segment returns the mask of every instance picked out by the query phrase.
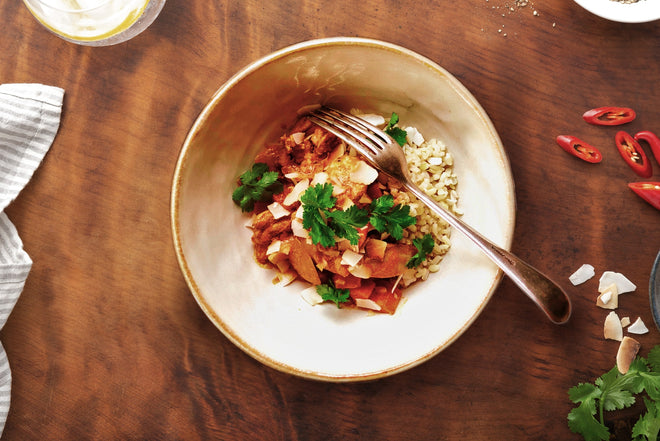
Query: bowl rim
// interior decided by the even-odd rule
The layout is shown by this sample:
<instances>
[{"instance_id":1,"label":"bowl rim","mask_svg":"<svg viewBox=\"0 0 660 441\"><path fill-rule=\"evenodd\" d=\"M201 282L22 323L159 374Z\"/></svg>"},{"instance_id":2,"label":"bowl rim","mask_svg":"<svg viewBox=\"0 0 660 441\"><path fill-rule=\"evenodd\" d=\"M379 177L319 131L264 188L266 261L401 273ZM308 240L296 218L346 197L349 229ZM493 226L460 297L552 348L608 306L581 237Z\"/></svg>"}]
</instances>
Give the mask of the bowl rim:
<instances>
[{"instance_id":1,"label":"bowl rim","mask_svg":"<svg viewBox=\"0 0 660 441\"><path fill-rule=\"evenodd\" d=\"M206 122L218 101L242 80L264 66L286 56L299 51L327 46L363 46L393 51L411 57L429 68L446 76L455 92L473 108L493 139L502 149L502 163L509 177L507 194L511 195L508 230L506 232L506 242L500 246L510 251L513 241L516 212L515 186L511 170L510 161L494 125L481 105L466 87L455 77L445 69L430 59L411 50L388 42L369 38L355 37L330 37L303 41L277 50L250 63L231 76L212 96L192 125L185 139L175 166L170 202L170 218L176 257L185 280L198 305L215 326L234 344L244 352L263 364L279 371L312 380L335 382L351 382L375 380L408 370L425 362L444 350L459 338L472 324L485 308L503 278L503 272L498 270L483 300L469 319L451 337L428 352L413 360L372 372L340 375L323 373L297 368L288 364L271 358L250 345L232 331L206 302L193 277L183 252L181 240L178 213L180 189L183 169L193 142L200 129Z\"/></svg>"}]
</instances>

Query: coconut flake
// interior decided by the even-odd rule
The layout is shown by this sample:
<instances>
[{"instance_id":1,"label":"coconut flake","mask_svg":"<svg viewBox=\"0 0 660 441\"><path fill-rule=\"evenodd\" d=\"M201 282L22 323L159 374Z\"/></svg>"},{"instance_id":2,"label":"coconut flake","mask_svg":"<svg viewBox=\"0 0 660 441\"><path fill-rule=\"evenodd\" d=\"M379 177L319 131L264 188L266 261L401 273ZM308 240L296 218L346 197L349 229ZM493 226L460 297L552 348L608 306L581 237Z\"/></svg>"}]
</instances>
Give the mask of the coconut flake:
<instances>
[{"instance_id":1,"label":"coconut flake","mask_svg":"<svg viewBox=\"0 0 660 441\"><path fill-rule=\"evenodd\" d=\"M317 184L321 184L321 185L325 184L328 180L329 175L325 172L320 172L315 174L311 182L310 181L310 186L314 186Z\"/></svg>"},{"instance_id":2,"label":"coconut flake","mask_svg":"<svg viewBox=\"0 0 660 441\"><path fill-rule=\"evenodd\" d=\"M294 235L294 236L307 239L309 237L309 233L303 226L303 224L301 220L296 217L296 218L292 219L291 226L292 231Z\"/></svg>"},{"instance_id":3,"label":"coconut flake","mask_svg":"<svg viewBox=\"0 0 660 441\"><path fill-rule=\"evenodd\" d=\"M296 273L292 272L287 272L285 273L278 273L276 279L277 280L276 285L279 286L286 286L292 283L296 278Z\"/></svg>"},{"instance_id":4,"label":"coconut flake","mask_svg":"<svg viewBox=\"0 0 660 441\"><path fill-rule=\"evenodd\" d=\"M630 325L631 323L630 318L626 316L626 317L621 318L621 324L624 328Z\"/></svg>"},{"instance_id":5,"label":"coconut flake","mask_svg":"<svg viewBox=\"0 0 660 441\"><path fill-rule=\"evenodd\" d=\"M637 286L634 284L622 274L620 273L609 271L605 271L602 275L599 281L599 287L598 289L600 293L609 286L614 283L616 284L618 293L619 294L635 291Z\"/></svg>"},{"instance_id":6,"label":"coconut flake","mask_svg":"<svg viewBox=\"0 0 660 441\"><path fill-rule=\"evenodd\" d=\"M300 195L309 187L309 179L304 179L299 182L294 186L292 190L285 198L282 205L289 206L294 203L299 200Z\"/></svg>"},{"instance_id":7,"label":"coconut flake","mask_svg":"<svg viewBox=\"0 0 660 441\"><path fill-rule=\"evenodd\" d=\"M623 337L622 341L617 352L616 361L617 368L620 373L623 374L627 373L641 346L639 342L632 338L627 336Z\"/></svg>"},{"instance_id":8,"label":"coconut flake","mask_svg":"<svg viewBox=\"0 0 660 441\"><path fill-rule=\"evenodd\" d=\"M347 249L342 253L341 264L346 266L353 267L357 265L363 257L363 255L355 252L349 249Z\"/></svg>"},{"instance_id":9,"label":"coconut flake","mask_svg":"<svg viewBox=\"0 0 660 441\"><path fill-rule=\"evenodd\" d=\"M609 339L621 341L623 337L623 331L620 319L616 313L613 311L608 314L605 320L604 325L604 338Z\"/></svg>"},{"instance_id":10,"label":"coconut flake","mask_svg":"<svg viewBox=\"0 0 660 441\"><path fill-rule=\"evenodd\" d=\"M363 265L357 265L359 266L354 266L349 268L348 270L350 274L354 275L356 277L363 279L369 279L371 276L371 272L369 268L367 266Z\"/></svg>"},{"instance_id":11,"label":"coconut flake","mask_svg":"<svg viewBox=\"0 0 660 441\"><path fill-rule=\"evenodd\" d=\"M649 332L649 331L640 317L638 317L636 321L627 328L628 332L632 333L633 334L645 334Z\"/></svg>"},{"instance_id":12,"label":"coconut flake","mask_svg":"<svg viewBox=\"0 0 660 441\"><path fill-rule=\"evenodd\" d=\"M292 134L291 135L291 139L298 145L302 143L304 139L305 135L305 133L303 132L297 132Z\"/></svg>"},{"instance_id":13,"label":"coconut flake","mask_svg":"<svg viewBox=\"0 0 660 441\"><path fill-rule=\"evenodd\" d=\"M381 307L375 302L373 300L367 299L357 298L359 299L355 299L356 304L358 307L377 311L381 311Z\"/></svg>"},{"instance_id":14,"label":"coconut flake","mask_svg":"<svg viewBox=\"0 0 660 441\"><path fill-rule=\"evenodd\" d=\"M415 128L413 127L407 127L405 128L406 134L406 138L409 143L413 144L418 146L423 144L425 140L421 133Z\"/></svg>"},{"instance_id":15,"label":"coconut flake","mask_svg":"<svg viewBox=\"0 0 660 441\"><path fill-rule=\"evenodd\" d=\"M596 303L600 307L606 309L614 309L618 308L618 293L617 289L616 284L610 284L598 297Z\"/></svg>"},{"instance_id":16,"label":"coconut flake","mask_svg":"<svg viewBox=\"0 0 660 441\"><path fill-rule=\"evenodd\" d=\"M366 122L375 126L380 126L385 124L386 120L382 115L370 113L371 114L365 114L361 113L358 109L351 109L350 112L352 115L358 117Z\"/></svg>"},{"instance_id":17,"label":"coconut flake","mask_svg":"<svg viewBox=\"0 0 660 441\"><path fill-rule=\"evenodd\" d=\"M275 253L280 251L282 243L282 241L280 240L274 240L268 247L266 253L267 256Z\"/></svg>"},{"instance_id":18,"label":"coconut flake","mask_svg":"<svg viewBox=\"0 0 660 441\"><path fill-rule=\"evenodd\" d=\"M323 299L318 293L315 287L311 287L304 289L301 293L301 297L310 305L314 306L318 304L323 303Z\"/></svg>"},{"instance_id":19,"label":"coconut flake","mask_svg":"<svg viewBox=\"0 0 660 441\"><path fill-rule=\"evenodd\" d=\"M268 210L270 211L274 218L274 219L278 219L289 215L291 212L285 208L279 203L277 202L273 202L267 206Z\"/></svg>"},{"instance_id":20,"label":"coconut flake","mask_svg":"<svg viewBox=\"0 0 660 441\"><path fill-rule=\"evenodd\" d=\"M570 276L569 279L573 285L578 285L583 283L595 276L595 271L593 266L589 264L584 264Z\"/></svg>"},{"instance_id":21,"label":"coconut flake","mask_svg":"<svg viewBox=\"0 0 660 441\"><path fill-rule=\"evenodd\" d=\"M378 171L363 161L358 161L357 167L350 175L350 180L357 183L368 185L374 182L378 177Z\"/></svg>"}]
</instances>

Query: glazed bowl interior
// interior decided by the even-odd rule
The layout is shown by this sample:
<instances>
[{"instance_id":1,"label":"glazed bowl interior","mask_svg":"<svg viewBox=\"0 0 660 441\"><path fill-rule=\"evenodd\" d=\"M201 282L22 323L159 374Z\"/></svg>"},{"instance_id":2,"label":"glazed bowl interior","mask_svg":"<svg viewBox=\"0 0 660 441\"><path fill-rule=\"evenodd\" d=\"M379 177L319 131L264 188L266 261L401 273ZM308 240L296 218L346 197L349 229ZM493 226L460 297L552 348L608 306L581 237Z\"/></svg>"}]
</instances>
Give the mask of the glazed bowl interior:
<instances>
[{"instance_id":1,"label":"glazed bowl interior","mask_svg":"<svg viewBox=\"0 0 660 441\"><path fill-rule=\"evenodd\" d=\"M347 110L352 108L389 115L397 111L403 125L416 126L426 138L440 138L453 153L463 219L497 244L509 250L513 234L515 210L513 183L506 154L491 121L476 100L454 77L432 61L403 48L378 41L352 38L335 38L302 43L271 54L243 69L218 90L193 126L182 149L176 169L172 193L172 223L175 245L182 272L197 302L212 322L234 343L256 359L276 369L309 378L334 381L351 381L377 378L407 369L431 358L460 336L484 307L502 277L499 269L459 232L453 231L451 248L438 273L404 291L404 301L394 315L374 314L359 310L340 309L328 303L311 307L300 296L301 282L284 287L273 285L274 272L255 264L247 222L249 218L230 200L239 175L252 166L255 155L269 142L275 141L296 121L298 109L320 102Z\"/></svg>"}]
</instances>

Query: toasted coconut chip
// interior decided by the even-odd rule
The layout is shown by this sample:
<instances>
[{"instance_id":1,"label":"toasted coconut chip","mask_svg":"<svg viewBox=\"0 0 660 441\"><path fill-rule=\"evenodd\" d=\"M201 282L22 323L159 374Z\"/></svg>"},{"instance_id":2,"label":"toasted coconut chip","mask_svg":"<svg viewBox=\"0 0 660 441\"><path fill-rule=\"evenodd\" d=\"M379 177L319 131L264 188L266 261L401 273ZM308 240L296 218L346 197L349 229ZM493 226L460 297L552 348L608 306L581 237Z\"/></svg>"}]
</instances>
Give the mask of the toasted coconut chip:
<instances>
[{"instance_id":1,"label":"toasted coconut chip","mask_svg":"<svg viewBox=\"0 0 660 441\"><path fill-rule=\"evenodd\" d=\"M578 285L583 283L595 276L595 271L593 266L589 264L584 264L570 276L569 275L569 279L573 285Z\"/></svg>"},{"instance_id":2,"label":"toasted coconut chip","mask_svg":"<svg viewBox=\"0 0 660 441\"><path fill-rule=\"evenodd\" d=\"M293 188L291 192L286 196L283 202L283 205L287 206L291 205L299 200L300 196L309 186L309 179L304 179L296 184Z\"/></svg>"},{"instance_id":3,"label":"toasted coconut chip","mask_svg":"<svg viewBox=\"0 0 660 441\"><path fill-rule=\"evenodd\" d=\"M303 132L298 132L291 134L291 138L295 143L299 145L300 144L303 142L305 135L305 133Z\"/></svg>"},{"instance_id":4,"label":"toasted coconut chip","mask_svg":"<svg viewBox=\"0 0 660 441\"><path fill-rule=\"evenodd\" d=\"M323 299L318 293L315 287L311 287L304 289L301 293L301 297L309 304L313 306L318 304L323 303Z\"/></svg>"},{"instance_id":5,"label":"toasted coconut chip","mask_svg":"<svg viewBox=\"0 0 660 441\"><path fill-rule=\"evenodd\" d=\"M421 133L415 128L413 127L407 127L404 129L406 132L406 138L409 143L413 144L418 146L423 144L425 140Z\"/></svg>"},{"instance_id":6,"label":"toasted coconut chip","mask_svg":"<svg viewBox=\"0 0 660 441\"><path fill-rule=\"evenodd\" d=\"M274 240L268 247L266 253L267 257L268 256L275 253L280 251L282 243L282 241L280 240Z\"/></svg>"},{"instance_id":7,"label":"toasted coconut chip","mask_svg":"<svg viewBox=\"0 0 660 441\"><path fill-rule=\"evenodd\" d=\"M353 267L357 265L363 257L363 255L355 252L349 249L347 249L342 253L341 264L346 266Z\"/></svg>"},{"instance_id":8,"label":"toasted coconut chip","mask_svg":"<svg viewBox=\"0 0 660 441\"><path fill-rule=\"evenodd\" d=\"M315 186L316 184L320 184L322 185L326 183L327 183L329 177L327 173L325 172L320 172L315 174L311 182L310 181L310 186Z\"/></svg>"},{"instance_id":9,"label":"toasted coconut chip","mask_svg":"<svg viewBox=\"0 0 660 441\"><path fill-rule=\"evenodd\" d=\"M386 122L385 118L381 115L375 114L365 114L361 113L358 109L351 109L350 112L351 114L360 118L372 125L376 126L380 126L385 124Z\"/></svg>"},{"instance_id":10,"label":"toasted coconut chip","mask_svg":"<svg viewBox=\"0 0 660 441\"><path fill-rule=\"evenodd\" d=\"M291 226L292 231L294 235L294 236L303 238L307 239L309 237L309 233L303 226L302 220L296 217L297 218L292 219Z\"/></svg>"},{"instance_id":11,"label":"toasted coconut chip","mask_svg":"<svg viewBox=\"0 0 660 441\"><path fill-rule=\"evenodd\" d=\"M290 284L295 280L297 276L295 272L288 271L284 273L278 273L274 281L274 283L278 286L286 286Z\"/></svg>"},{"instance_id":12,"label":"toasted coconut chip","mask_svg":"<svg viewBox=\"0 0 660 441\"><path fill-rule=\"evenodd\" d=\"M609 339L621 341L623 337L623 331L620 319L616 313L613 311L608 314L605 320L604 325L604 338Z\"/></svg>"},{"instance_id":13,"label":"toasted coconut chip","mask_svg":"<svg viewBox=\"0 0 660 441\"><path fill-rule=\"evenodd\" d=\"M618 293L617 289L616 284L612 284L601 293L598 297L596 303L600 307L606 309L616 309L618 306Z\"/></svg>"},{"instance_id":14,"label":"toasted coconut chip","mask_svg":"<svg viewBox=\"0 0 660 441\"><path fill-rule=\"evenodd\" d=\"M638 317L636 321L627 328L628 332L634 334L645 334L649 332L648 328L646 326L640 317Z\"/></svg>"},{"instance_id":15,"label":"toasted coconut chip","mask_svg":"<svg viewBox=\"0 0 660 441\"><path fill-rule=\"evenodd\" d=\"M361 308L369 309L377 311L381 311L381 307L377 303L372 300L368 299L364 299L358 298L359 299L355 299L356 305Z\"/></svg>"},{"instance_id":16,"label":"toasted coconut chip","mask_svg":"<svg viewBox=\"0 0 660 441\"><path fill-rule=\"evenodd\" d=\"M363 279L369 279L371 276L371 271L367 266L363 265L357 265L359 266L351 267L349 269L349 273L355 276L356 277Z\"/></svg>"},{"instance_id":17,"label":"toasted coconut chip","mask_svg":"<svg viewBox=\"0 0 660 441\"><path fill-rule=\"evenodd\" d=\"M274 218L275 219L277 219L288 216L291 212L285 208L280 204L277 202L273 202L267 206L268 210L270 211Z\"/></svg>"},{"instance_id":18,"label":"toasted coconut chip","mask_svg":"<svg viewBox=\"0 0 660 441\"><path fill-rule=\"evenodd\" d=\"M601 292L613 283L615 283L617 287L618 294L621 294L634 291L636 290L636 285L634 284L622 274L610 271L605 271L602 275L599 281L599 286L598 291Z\"/></svg>"},{"instance_id":19,"label":"toasted coconut chip","mask_svg":"<svg viewBox=\"0 0 660 441\"><path fill-rule=\"evenodd\" d=\"M378 177L378 171L363 161L358 161L356 169L351 172L350 176L350 180L357 183L368 185L376 181Z\"/></svg>"},{"instance_id":20,"label":"toasted coconut chip","mask_svg":"<svg viewBox=\"0 0 660 441\"><path fill-rule=\"evenodd\" d=\"M625 317L621 318L621 324L624 328L630 325L631 323L631 321L629 317Z\"/></svg>"},{"instance_id":21,"label":"toasted coconut chip","mask_svg":"<svg viewBox=\"0 0 660 441\"><path fill-rule=\"evenodd\" d=\"M641 346L639 342L632 338L625 336L622 340L617 353L616 360L617 368L621 374L627 373Z\"/></svg>"}]
</instances>

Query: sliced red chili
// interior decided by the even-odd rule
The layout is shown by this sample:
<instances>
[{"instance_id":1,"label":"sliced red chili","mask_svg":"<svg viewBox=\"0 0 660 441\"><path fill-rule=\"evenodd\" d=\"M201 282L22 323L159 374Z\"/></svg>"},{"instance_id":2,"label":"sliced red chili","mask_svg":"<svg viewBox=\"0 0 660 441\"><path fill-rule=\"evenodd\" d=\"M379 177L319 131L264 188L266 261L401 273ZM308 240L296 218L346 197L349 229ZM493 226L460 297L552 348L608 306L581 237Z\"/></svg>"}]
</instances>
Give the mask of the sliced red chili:
<instances>
[{"instance_id":1,"label":"sliced red chili","mask_svg":"<svg viewBox=\"0 0 660 441\"><path fill-rule=\"evenodd\" d=\"M585 161L592 163L597 163L602 161L602 154L598 149L574 136L568 135L561 135L556 138L557 144L569 153Z\"/></svg>"},{"instance_id":2,"label":"sliced red chili","mask_svg":"<svg viewBox=\"0 0 660 441\"><path fill-rule=\"evenodd\" d=\"M651 205L660 211L660 182L635 182L628 184L629 188L635 192L639 196Z\"/></svg>"},{"instance_id":3,"label":"sliced red chili","mask_svg":"<svg viewBox=\"0 0 660 441\"><path fill-rule=\"evenodd\" d=\"M634 137L636 141L642 140L648 143L657 162L660 163L660 138L651 131L646 130L638 132Z\"/></svg>"},{"instance_id":4,"label":"sliced red chili","mask_svg":"<svg viewBox=\"0 0 660 441\"><path fill-rule=\"evenodd\" d=\"M583 119L590 124L611 126L624 124L633 121L637 115L633 109L622 107L601 107L589 110L583 114Z\"/></svg>"},{"instance_id":5,"label":"sliced red chili","mask_svg":"<svg viewBox=\"0 0 660 441\"><path fill-rule=\"evenodd\" d=\"M644 178L649 178L652 174L652 167L639 143L630 135L624 131L619 131L615 136L615 143L621 155L628 165L640 176Z\"/></svg>"}]
</instances>

